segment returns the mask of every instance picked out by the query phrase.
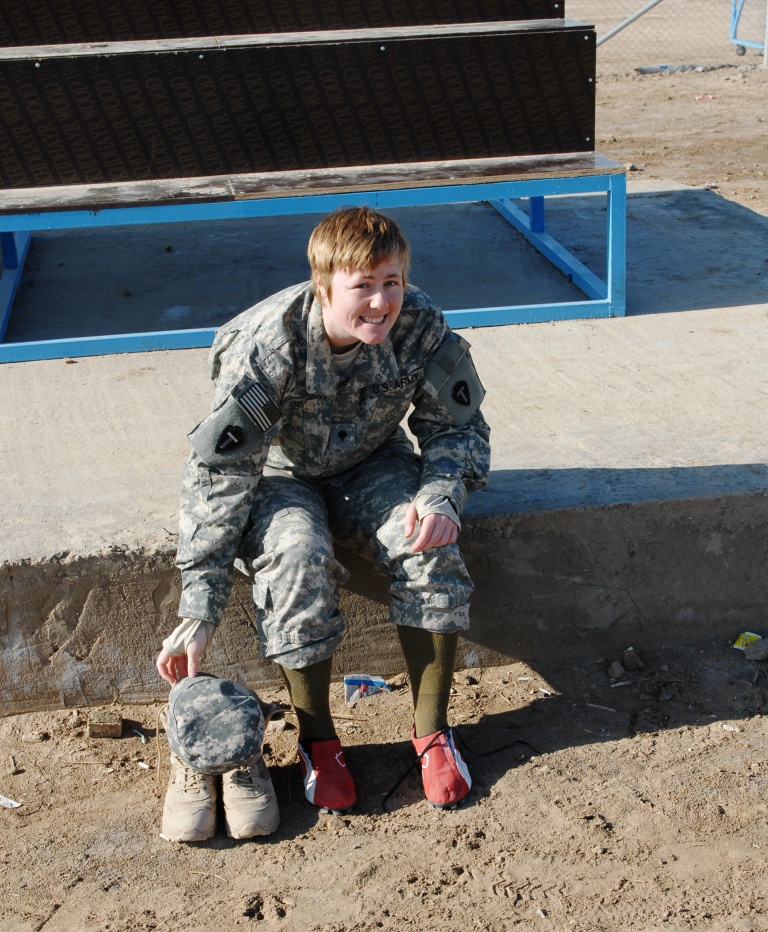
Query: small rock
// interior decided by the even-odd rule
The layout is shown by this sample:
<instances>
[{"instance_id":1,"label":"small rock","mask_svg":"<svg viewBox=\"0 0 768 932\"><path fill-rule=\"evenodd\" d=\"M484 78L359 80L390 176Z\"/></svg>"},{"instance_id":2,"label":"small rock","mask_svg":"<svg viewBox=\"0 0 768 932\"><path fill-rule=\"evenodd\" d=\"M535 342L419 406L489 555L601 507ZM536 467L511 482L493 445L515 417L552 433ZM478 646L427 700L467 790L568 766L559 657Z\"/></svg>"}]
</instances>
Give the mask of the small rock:
<instances>
[{"instance_id":1,"label":"small rock","mask_svg":"<svg viewBox=\"0 0 768 932\"><path fill-rule=\"evenodd\" d=\"M387 685L393 690L399 689L405 687L408 681L406 674L399 674L395 676L387 679Z\"/></svg>"},{"instance_id":2,"label":"small rock","mask_svg":"<svg viewBox=\"0 0 768 932\"><path fill-rule=\"evenodd\" d=\"M619 679L625 675L625 667L618 661L614 661L608 668L607 672L609 677L612 679Z\"/></svg>"},{"instance_id":3,"label":"small rock","mask_svg":"<svg viewBox=\"0 0 768 932\"><path fill-rule=\"evenodd\" d=\"M329 827L338 830L343 830L347 828L347 824L339 815L334 813L329 816Z\"/></svg>"},{"instance_id":4,"label":"small rock","mask_svg":"<svg viewBox=\"0 0 768 932\"><path fill-rule=\"evenodd\" d=\"M747 644L744 651L745 657L750 660L759 662L768 659L768 638L761 638Z\"/></svg>"},{"instance_id":5,"label":"small rock","mask_svg":"<svg viewBox=\"0 0 768 932\"><path fill-rule=\"evenodd\" d=\"M478 684L478 680L471 675L468 674L458 677L457 680L461 685L465 685L469 686Z\"/></svg>"},{"instance_id":6,"label":"small rock","mask_svg":"<svg viewBox=\"0 0 768 932\"><path fill-rule=\"evenodd\" d=\"M110 710L108 711L100 711L94 712L89 715L88 726L88 738L120 738L122 734L123 724L122 715L118 712Z\"/></svg>"},{"instance_id":7,"label":"small rock","mask_svg":"<svg viewBox=\"0 0 768 932\"><path fill-rule=\"evenodd\" d=\"M22 735L22 742L29 744L41 743L50 739L50 735L46 732L33 732Z\"/></svg>"},{"instance_id":8,"label":"small rock","mask_svg":"<svg viewBox=\"0 0 768 932\"><path fill-rule=\"evenodd\" d=\"M267 730L269 731L276 732L280 733L286 731L288 727L288 723L283 719L273 719L268 723Z\"/></svg>"},{"instance_id":9,"label":"small rock","mask_svg":"<svg viewBox=\"0 0 768 932\"><path fill-rule=\"evenodd\" d=\"M640 671L645 669L646 665L641 657L634 648L630 648L623 652L622 661L625 670L630 671Z\"/></svg>"}]
</instances>

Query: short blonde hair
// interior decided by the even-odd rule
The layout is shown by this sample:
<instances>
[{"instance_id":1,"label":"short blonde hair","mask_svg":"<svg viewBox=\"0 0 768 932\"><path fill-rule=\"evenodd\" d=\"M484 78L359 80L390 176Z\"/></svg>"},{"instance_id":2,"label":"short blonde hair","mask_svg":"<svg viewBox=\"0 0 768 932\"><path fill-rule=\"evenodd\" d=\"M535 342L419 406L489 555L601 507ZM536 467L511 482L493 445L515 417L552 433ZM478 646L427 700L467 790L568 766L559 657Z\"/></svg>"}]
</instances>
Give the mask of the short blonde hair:
<instances>
[{"instance_id":1,"label":"short blonde hair","mask_svg":"<svg viewBox=\"0 0 768 932\"><path fill-rule=\"evenodd\" d=\"M313 289L317 287L317 278L330 295L331 278L336 270L353 271L374 268L384 261L394 258L402 260L404 285L410 263L410 246L407 239L398 226L390 217L368 207L344 207L336 210L324 218L314 229L310 237L307 254L312 274Z\"/></svg>"}]
</instances>

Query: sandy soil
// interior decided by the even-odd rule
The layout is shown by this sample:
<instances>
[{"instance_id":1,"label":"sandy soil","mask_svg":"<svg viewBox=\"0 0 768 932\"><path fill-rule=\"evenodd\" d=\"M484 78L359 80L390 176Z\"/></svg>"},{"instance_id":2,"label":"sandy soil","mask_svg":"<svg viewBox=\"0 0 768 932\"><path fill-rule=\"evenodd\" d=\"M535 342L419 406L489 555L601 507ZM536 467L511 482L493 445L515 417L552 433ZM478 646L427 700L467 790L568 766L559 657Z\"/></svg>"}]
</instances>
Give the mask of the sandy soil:
<instances>
[{"instance_id":1,"label":"sandy soil","mask_svg":"<svg viewBox=\"0 0 768 932\"><path fill-rule=\"evenodd\" d=\"M761 713L768 696L768 678L740 652L726 645L712 643L683 647L664 645L644 657L645 669L610 680L610 655L567 671L568 691L558 693L541 673L522 664L456 673L452 715L476 781L468 805L455 812L437 812L424 803L416 771L385 798L414 759L407 739L410 702L404 676L394 681L392 691L346 707L340 685L334 687L334 710L361 797L356 812L343 817L320 814L303 799L291 713L270 724L265 746L282 812L282 827L268 840L234 842L221 834L206 844L172 845L158 837L163 788L157 779L157 759L167 769L165 736L156 737L156 708L124 708L123 738L88 739L85 710L29 715L1 720L2 790L24 805L2 812L2 932L29 930L194 930L251 927L305 930L400 929L506 929L516 926L560 930L679 929L768 930L768 901L762 850L767 850L768 725ZM264 697L285 702L284 693Z\"/></svg>"},{"instance_id":2,"label":"sandy soil","mask_svg":"<svg viewBox=\"0 0 768 932\"><path fill-rule=\"evenodd\" d=\"M519 926L545 930L768 929L768 887L761 850L768 850L768 725L761 714L768 696L768 678L725 642L661 645L645 657L647 666L612 683L607 668L618 656L601 657L552 678L570 685L562 694L548 684L547 672L518 665L457 673L452 713L476 783L466 808L442 814L426 806L413 772L383 806L384 797L410 764L408 691L402 679L394 690L348 709L335 686L335 710L361 800L355 813L344 817L320 815L302 799L291 714L269 727L266 751L282 810L282 827L266 841L231 842L222 833L208 844L170 845L158 837L163 791L155 770L166 751L155 730L156 708L122 708L125 725L122 739L87 739L87 709L0 719L0 793L22 803L17 809L0 808L0 931L38 930L190 930L262 928L340 931L356 929L497 930ZM654 178L714 186L715 193L768 216L765 170L768 70L744 65L697 73L604 76L598 90L598 149Z\"/></svg>"},{"instance_id":3,"label":"sandy soil","mask_svg":"<svg viewBox=\"0 0 768 932\"><path fill-rule=\"evenodd\" d=\"M632 71L622 74L602 74L598 80L596 120L596 149L631 167L630 176L638 170L647 178L676 181L697 187L711 187L717 194L768 216L768 70L757 63L708 67L710 70L642 75Z\"/></svg>"}]
</instances>

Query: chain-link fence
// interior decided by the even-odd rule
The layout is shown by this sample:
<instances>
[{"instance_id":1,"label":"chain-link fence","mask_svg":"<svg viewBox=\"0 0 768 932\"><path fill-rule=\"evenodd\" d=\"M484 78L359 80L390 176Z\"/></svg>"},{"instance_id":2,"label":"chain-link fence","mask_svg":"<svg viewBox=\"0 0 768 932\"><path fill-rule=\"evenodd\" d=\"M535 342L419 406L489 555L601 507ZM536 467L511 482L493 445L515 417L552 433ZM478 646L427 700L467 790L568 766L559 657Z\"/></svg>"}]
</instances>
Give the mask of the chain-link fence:
<instances>
[{"instance_id":1,"label":"chain-link fence","mask_svg":"<svg viewBox=\"0 0 768 932\"><path fill-rule=\"evenodd\" d=\"M598 67L601 71L613 73L642 66L693 64L707 66L735 63L758 63L762 61L762 51L751 47L739 47L731 40L732 0L661 0L656 5L619 32L600 44L597 51ZM565 0L565 17L596 25L598 40L648 5L648 0ZM736 0L736 5L742 7L736 37L763 45L765 29L766 0ZM740 50L744 48L744 57L740 57Z\"/></svg>"}]
</instances>

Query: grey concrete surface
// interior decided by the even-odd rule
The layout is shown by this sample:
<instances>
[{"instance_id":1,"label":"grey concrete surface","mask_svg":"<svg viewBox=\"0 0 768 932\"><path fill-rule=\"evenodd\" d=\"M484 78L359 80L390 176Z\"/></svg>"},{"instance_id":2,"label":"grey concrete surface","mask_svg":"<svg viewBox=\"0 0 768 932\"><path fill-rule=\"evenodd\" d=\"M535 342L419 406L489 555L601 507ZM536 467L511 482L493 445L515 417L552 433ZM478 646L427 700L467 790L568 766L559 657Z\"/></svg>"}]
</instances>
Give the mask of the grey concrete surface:
<instances>
[{"instance_id":1,"label":"grey concrete surface","mask_svg":"<svg viewBox=\"0 0 768 932\"><path fill-rule=\"evenodd\" d=\"M766 611L768 456L768 341L768 220L705 190L632 183L628 208L628 317L464 331L489 394L484 409L493 430L493 476L488 490L471 496L462 541L476 586L472 630L462 644L461 662L478 666L517 657L542 666L555 683L577 659L661 642L733 637L745 628L768 634ZM0 529L0 706L2 713L113 701L150 701L166 693L151 665L161 639L174 625L179 581L173 568L178 480L190 428L207 413L210 394L205 349L0 365L0 468L4 477ZM261 297L307 275L303 251L315 216L252 222L48 234L36 236L7 339L19 340L219 324ZM412 277L446 308L566 297L575 290L484 204L394 211L411 238L416 253ZM349 630L337 657L337 672L393 673L403 668L386 613L386 586L354 554L339 554L354 574L342 598ZM208 657L212 669L256 686L277 681L274 668L256 657L246 583L240 580ZM550 228L600 272L605 212L595 198L559 200L549 214Z\"/></svg>"}]
</instances>

